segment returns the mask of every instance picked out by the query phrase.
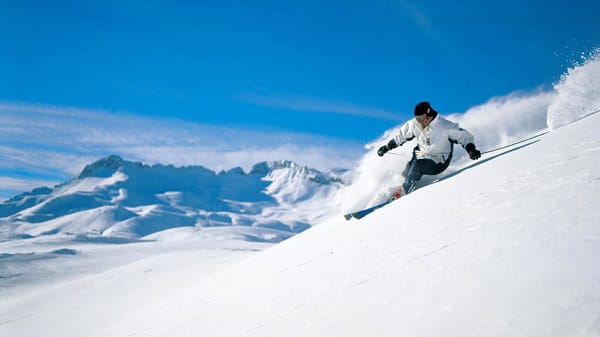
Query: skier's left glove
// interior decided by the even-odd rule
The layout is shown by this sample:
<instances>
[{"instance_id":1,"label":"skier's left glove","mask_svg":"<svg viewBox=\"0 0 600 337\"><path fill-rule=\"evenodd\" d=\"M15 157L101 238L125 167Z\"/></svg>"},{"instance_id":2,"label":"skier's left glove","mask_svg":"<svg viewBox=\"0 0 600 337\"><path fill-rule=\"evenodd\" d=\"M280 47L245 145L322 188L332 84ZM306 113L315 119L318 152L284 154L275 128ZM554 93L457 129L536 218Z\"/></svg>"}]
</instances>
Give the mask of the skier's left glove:
<instances>
[{"instance_id":1,"label":"skier's left glove","mask_svg":"<svg viewBox=\"0 0 600 337\"><path fill-rule=\"evenodd\" d=\"M481 153L480 151L476 149L475 145L472 143L470 143L465 146L465 150L466 150L469 156L472 160L476 160L480 158L481 157Z\"/></svg>"}]
</instances>

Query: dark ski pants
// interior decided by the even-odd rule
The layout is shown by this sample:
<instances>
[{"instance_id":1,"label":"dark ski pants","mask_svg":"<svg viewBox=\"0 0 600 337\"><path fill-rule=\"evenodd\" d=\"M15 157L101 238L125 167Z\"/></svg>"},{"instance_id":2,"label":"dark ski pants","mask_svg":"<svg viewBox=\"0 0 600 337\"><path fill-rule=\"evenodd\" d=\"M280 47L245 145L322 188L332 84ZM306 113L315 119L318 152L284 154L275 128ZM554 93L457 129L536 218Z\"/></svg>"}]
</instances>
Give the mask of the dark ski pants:
<instances>
[{"instance_id":1,"label":"dark ski pants","mask_svg":"<svg viewBox=\"0 0 600 337\"><path fill-rule=\"evenodd\" d=\"M404 193L408 194L412 192L416 187L417 182L421 179L423 175L436 175L442 173L448 166L451 160L451 153L447 160L442 163L438 163L430 159L417 159L414 150L413 155L411 160L408 163L405 170L406 174L405 173L406 178L403 185Z\"/></svg>"}]
</instances>

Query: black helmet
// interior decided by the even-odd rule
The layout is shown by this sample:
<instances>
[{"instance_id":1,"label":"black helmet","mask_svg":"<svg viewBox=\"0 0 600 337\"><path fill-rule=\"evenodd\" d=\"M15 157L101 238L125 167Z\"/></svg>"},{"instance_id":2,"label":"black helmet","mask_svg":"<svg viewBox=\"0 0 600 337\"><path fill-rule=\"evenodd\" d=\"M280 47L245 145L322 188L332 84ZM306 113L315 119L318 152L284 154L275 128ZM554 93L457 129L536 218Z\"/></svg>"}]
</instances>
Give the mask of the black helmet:
<instances>
[{"instance_id":1,"label":"black helmet","mask_svg":"<svg viewBox=\"0 0 600 337\"><path fill-rule=\"evenodd\" d=\"M424 101L419 103L415 106L414 113L415 116L420 115L427 114L427 116L432 117L436 117L437 113L431 106L429 102Z\"/></svg>"}]
</instances>

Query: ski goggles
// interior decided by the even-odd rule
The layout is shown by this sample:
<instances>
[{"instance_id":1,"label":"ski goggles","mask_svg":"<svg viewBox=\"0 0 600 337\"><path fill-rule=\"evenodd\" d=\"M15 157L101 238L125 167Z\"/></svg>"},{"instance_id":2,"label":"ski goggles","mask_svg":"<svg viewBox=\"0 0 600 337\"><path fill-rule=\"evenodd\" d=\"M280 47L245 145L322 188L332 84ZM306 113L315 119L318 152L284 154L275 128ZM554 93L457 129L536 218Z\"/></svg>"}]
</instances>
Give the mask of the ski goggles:
<instances>
[{"instance_id":1,"label":"ski goggles","mask_svg":"<svg viewBox=\"0 0 600 337\"><path fill-rule=\"evenodd\" d=\"M418 115L414 117L418 122L422 122L426 120L428 118L427 114L421 114L423 115Z\"/></svg>"}]
</instances>

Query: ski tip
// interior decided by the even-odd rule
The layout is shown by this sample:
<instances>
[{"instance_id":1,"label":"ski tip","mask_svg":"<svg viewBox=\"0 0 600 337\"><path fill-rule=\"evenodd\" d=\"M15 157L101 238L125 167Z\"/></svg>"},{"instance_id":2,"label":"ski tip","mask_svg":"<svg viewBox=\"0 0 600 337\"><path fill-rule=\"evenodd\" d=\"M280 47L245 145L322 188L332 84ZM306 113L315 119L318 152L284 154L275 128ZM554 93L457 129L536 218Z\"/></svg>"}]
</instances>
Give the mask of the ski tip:
<instances>
[{"instance_id":1,"label":"ski tip","mask_svg":"<svg viewBox=\"0 0 600 337\"><path fill-rule=\"evenodd\" d=\"M345 217L344 218L347 220L349 220L353 217L352 214L347 214L343 216Z\"/></svg>"}]
</instances>

